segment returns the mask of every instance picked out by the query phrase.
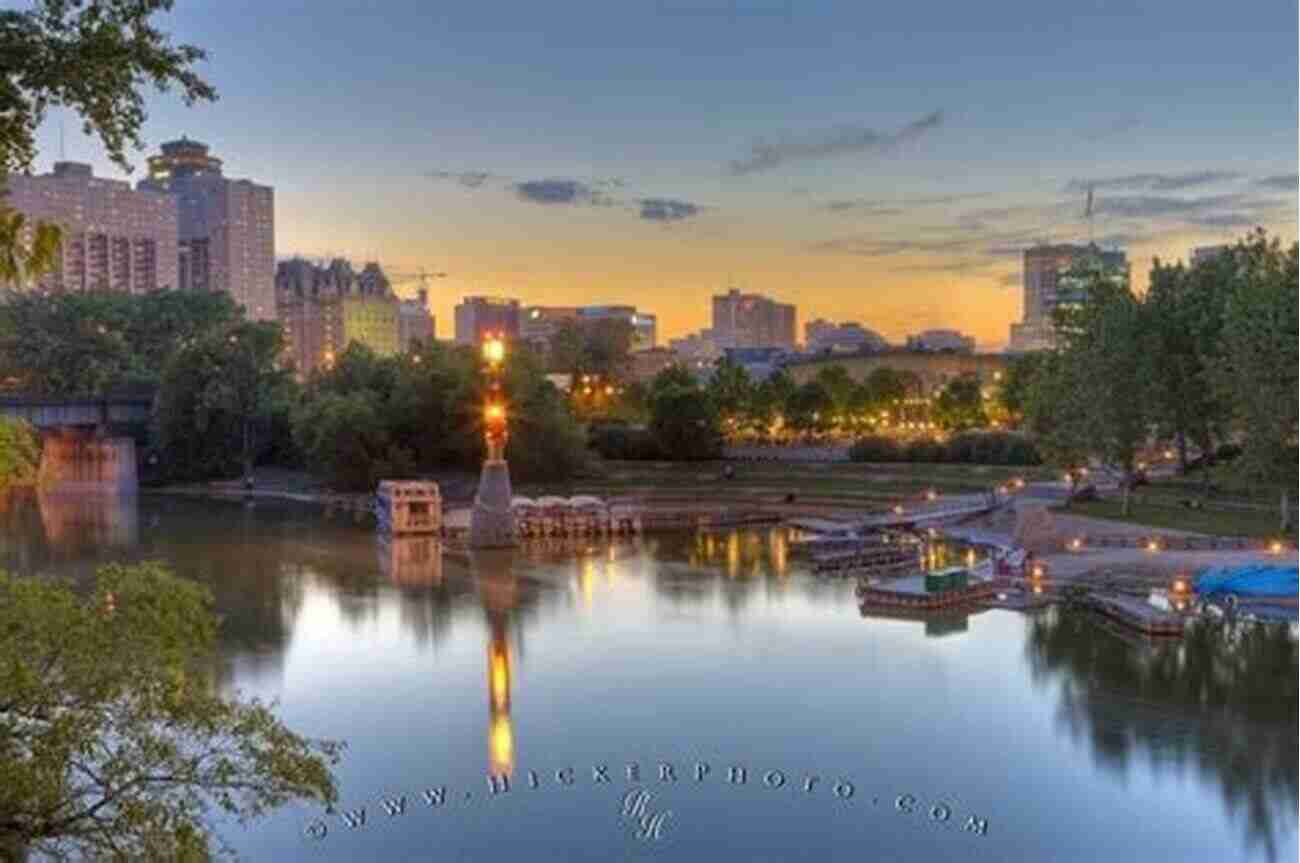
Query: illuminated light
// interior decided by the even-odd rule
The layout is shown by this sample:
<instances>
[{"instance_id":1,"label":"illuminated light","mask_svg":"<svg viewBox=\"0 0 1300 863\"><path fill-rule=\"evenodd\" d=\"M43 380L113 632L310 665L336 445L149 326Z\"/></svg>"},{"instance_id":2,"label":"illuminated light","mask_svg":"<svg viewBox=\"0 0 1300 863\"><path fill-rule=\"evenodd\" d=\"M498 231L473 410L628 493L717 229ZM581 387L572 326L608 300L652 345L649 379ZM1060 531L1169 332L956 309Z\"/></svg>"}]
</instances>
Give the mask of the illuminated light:
<instances>
[{"instance_id":1,"label":"illuminated light","mask_svg":"<svg viewBox=\"0 0 1300 863\"><path fill-rule=\"evenodd\" d=\"M994 381L1002 381L1002 371L995 371L993 377Z\"/></svg>"},{"instance_id":2,"label":"illuminated light","mask_svg":"<svg viewBox=\"0 0 1300 863\"><path fill-rule=\"evenodd\" d=\"M504 360L505 354L505 344L503 340L498 337L490 336L483 341L482 350L483 358L490 364L495 365L500 363Z\"/></svg>"},{"instance_id":3,"label":"illuminated light","mask_svg":"<svg viewBox=\"0 0 1300 863\"><path fill-rule=\"evenodd\" d=\"M1174 450L1168 449L1164 453L1164 457L1167 459L1173 459L1175 456Z\"/></svg>"},{"instance_id":4,"label":"illuminated light","mask_svg":"<svg viewBox=\"0 0 1300 863\"><path fill-rule=\"evenodd\" d=\"M606 386L605 391L605 395L610 395L614 394L614 388L611 386Z\"/></svg>"},{"instance_id":5,"label":"illuminated light","mask_svg":"<svg viewBox=\"0 0 1300 863\"><path fill-rule=\"evenodd\" d=\"M1044 587L1040 584L1034 584L1032 590L1035 595L1041 595L1044 591Z\"/></svg>"},{"instance_id":6,"label":"illuminated light","mask_svg":"<svg viewBox=\"0 0 1300 863\"><path fill-rule=\"evenodd\" d=\"M413 363L418 364L421 362L421 358L418 354L413 357Z\"/></svg>"},{"instance_id":7,"label":"illuminated light","mask_svg":"<svg viewBox=\"0 0 1300 863\"><path fill-rule=\"evenodd\" d=\"M1283 545L1281 541L1276 540L1270 543L1269 550L1272 554L1280 554L1283 549Z\"/></svg>"},{"instance_id":8,"label":"illuminated light","mask_svg":"<svg viewBox=\"0 0 1300 863\"><path fill-rule=\"evenodd\" d=\"M1026 484L1022 478L1017 477L1012 480L1013 487L1017 488L1021 488Z\"/></svg>"},{"instance_id":9,"label":"illuminated light","mask_svg":"<svg viewBox=\"0 0 1300 863\"><path fill-rule=\"evenodd\" d=\"M1084 477L1088 476L1089 471L1086 467L1078 469L1079 475Z\"/></svg>"},{"instance_id":10,"label":"illuminated light","mask_svg":"<svg viewBox=\"0 0 1300 863\"><path fill-rule=\"evenodd\" d=\"M1063 480L1067 482L1071 481L1072 477L1072 475L1068 472L1063 474Z\"/></svg>"},{"instance_id":11,"label":"illuminated light","mask_svg":"<svg viewBox=\"0 0 1300 863\"><path fill-rule=\"evenodd\" d=\"M1079 551L1082 547L1083 543L1081 538L1075 538L1070 541L1069 548L1074 551Z\"/></svg>"},{"instance_id":12,"label":"illuminated light","mask_svg":"<svg viewBox=\"0 0 1300 863\"><path fill-rule=\"evenodd\" d=\"M501 423L505 421L506 415L506 410L503 404L494 402L486 405L484 409L484 418L490 423Z\"/></svg>"},{"instance_id":13,"label":"illuminated light","mask_svg":"<svg viewBox=\"0 0 1300 863\"><path fill-rule=\"evenodd\" d=\"M1147 551L1152 552L1156 552L1160 551L1160 546L1157 540L1153 539L1148 542L1146 547Z\"/></svg>"},{"instance_id":14,"label":"illuminated light","mask_svg":"<svg viewBox=\"0 0 1300 863\"><path fill-rule=\"evenodd\" d=\"M1145 470L1147 466L1146 462L1140 460L1137 464L1137 470Z\"/></svg>"},{"instance_id":15,"label":"illuminated light","mask_svg":"<svg viewBox=\"0 0 1300 863\"><path fill-rule=\"evenodd\" d=\"M1174 581L1172 588L1175 593L1182 594L1188 592L1189 586L1185 579L1179 578Z\"/></svg>"},{"instance_id":16,"label":"illuminated light","mask_svg":"<svg viewBox=\"0 0 1300 863\"><path fill-rule=\"evenodd\" d=\"M1034 579L1041 579L1045 573L1044 567L1040 564L1035 564L1031 570L1031 577Z\"/></svg>"},{"instance_id":17,"label":"illuminated light","mask_svg":"<svg viewBox=\"0 0 1300 863\"><path fill-rule=\"evenodd\" d=\"M896 505L893 509L894 514L901 516L904 512L904 508L900 505Z\"/></svg>"}]
</instances>

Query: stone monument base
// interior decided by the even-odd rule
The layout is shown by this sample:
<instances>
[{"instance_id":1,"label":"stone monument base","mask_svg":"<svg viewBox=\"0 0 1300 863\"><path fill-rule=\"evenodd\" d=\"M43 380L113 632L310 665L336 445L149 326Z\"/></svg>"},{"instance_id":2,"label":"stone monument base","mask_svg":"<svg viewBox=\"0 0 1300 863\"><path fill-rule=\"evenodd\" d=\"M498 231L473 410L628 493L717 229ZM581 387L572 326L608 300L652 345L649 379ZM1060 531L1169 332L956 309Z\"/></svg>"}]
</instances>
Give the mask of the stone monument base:
<instances>
[{"instance_id":1,"label":"stone monument base","mask_svg":"<svg viewBox=\"0 0 1300 863\"><path fill-rule=\"evenodd\" d=\"M507 462L503 459L489 459L483 463L478 491L471 511L469 542L471 548L509 548L518 545L518 533L511 505L513 498Z\"/></svg>"}]
</instances>

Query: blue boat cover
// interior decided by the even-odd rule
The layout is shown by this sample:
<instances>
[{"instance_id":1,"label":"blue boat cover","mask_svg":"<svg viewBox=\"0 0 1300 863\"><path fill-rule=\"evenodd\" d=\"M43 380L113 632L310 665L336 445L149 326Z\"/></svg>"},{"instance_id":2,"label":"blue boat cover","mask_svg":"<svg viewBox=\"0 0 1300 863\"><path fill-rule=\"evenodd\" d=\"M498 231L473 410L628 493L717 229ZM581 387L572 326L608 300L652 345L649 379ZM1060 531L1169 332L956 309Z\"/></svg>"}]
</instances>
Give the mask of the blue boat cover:
<instances>
[{"instance_id":1,"label":"blue boat cover","mask_svg":"<svg viewBox=\"0 0 1300 863\"><path fill-rule=\"evenodd\" d=\"M1245 565L1208 567L1200 572L1195 584L1195 591L1201 595L1234 594L1241 596L1296 596L1300 588L1300 570L1295 566L1261 563Z\"/></svg>"}]
</instances>

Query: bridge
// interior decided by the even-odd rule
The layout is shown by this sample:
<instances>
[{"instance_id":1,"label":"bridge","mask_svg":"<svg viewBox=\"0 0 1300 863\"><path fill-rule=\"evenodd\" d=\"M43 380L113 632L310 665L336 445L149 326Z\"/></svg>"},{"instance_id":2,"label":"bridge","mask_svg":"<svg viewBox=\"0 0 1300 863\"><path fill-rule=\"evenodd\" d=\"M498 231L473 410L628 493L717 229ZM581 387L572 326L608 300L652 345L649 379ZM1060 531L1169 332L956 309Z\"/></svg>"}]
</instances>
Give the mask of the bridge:
<instances>
[{"instance_id":1,"label":"bridge","mask_svg":"<svg viewBox=\"0 0 1300 863\"><path fill-rule=\"evenodd\" d=\"M0 415L22 419L43 430L64 429L104 429L147 422L152 414L153 393L109 394L101 397L65 398L16 394L0 394Z\"/></svg>"},{"instance_id":2,"label":"bridge","mask_svg":"<svg viewBox=\"0 0 1300 863\"><path fill-rule=\"evenodd\" d=\"M149 421L153 405L153 394L136 392L81 398L64 398L15 394L0 395L0 415L25 420L43 432L39 484L48 491L79 493L133 493L138 486L135 440L128 436L114 436L114 432Z\"/></svg>"}]
</instances>

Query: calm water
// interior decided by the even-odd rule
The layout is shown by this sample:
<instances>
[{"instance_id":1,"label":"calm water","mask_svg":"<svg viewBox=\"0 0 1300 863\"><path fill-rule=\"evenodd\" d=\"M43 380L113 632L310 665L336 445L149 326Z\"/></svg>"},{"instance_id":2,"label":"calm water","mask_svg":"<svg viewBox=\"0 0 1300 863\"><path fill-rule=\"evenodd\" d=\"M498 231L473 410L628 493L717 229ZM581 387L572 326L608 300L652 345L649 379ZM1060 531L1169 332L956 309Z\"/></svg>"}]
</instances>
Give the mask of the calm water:
<instances>
[{"instance_id":1,"label":"calm water","mask_svg":"<svg viewBox=\"0 0 1300 863\"><path fill-rule=\"evenodd\" d=\"M250 860L793 860L1287 860L1297 856L1297 648L1292 629L1248 632L1230 643L1206 631L1178 646L1153 649L1070 613L1028 616L1002 611L913 620L861 613L849 582L807 575L781 531L723 533L459 558L422 539L386 544L345 517L328 521L316 510L142 497L138 503L11 502L0 515L0 566L26 572L90 573L99 560L158 558L212 587L224 620L225 687L279 702L283 719L304 734L348 741L340 776L344 810L364 827L305 806L286 810L250 829L226 828L225 836ZM511 790L492 794L487 776L509 776ZM401 799L405 813L387 815L380 798Z\"/></svg>"}]
</instances>

